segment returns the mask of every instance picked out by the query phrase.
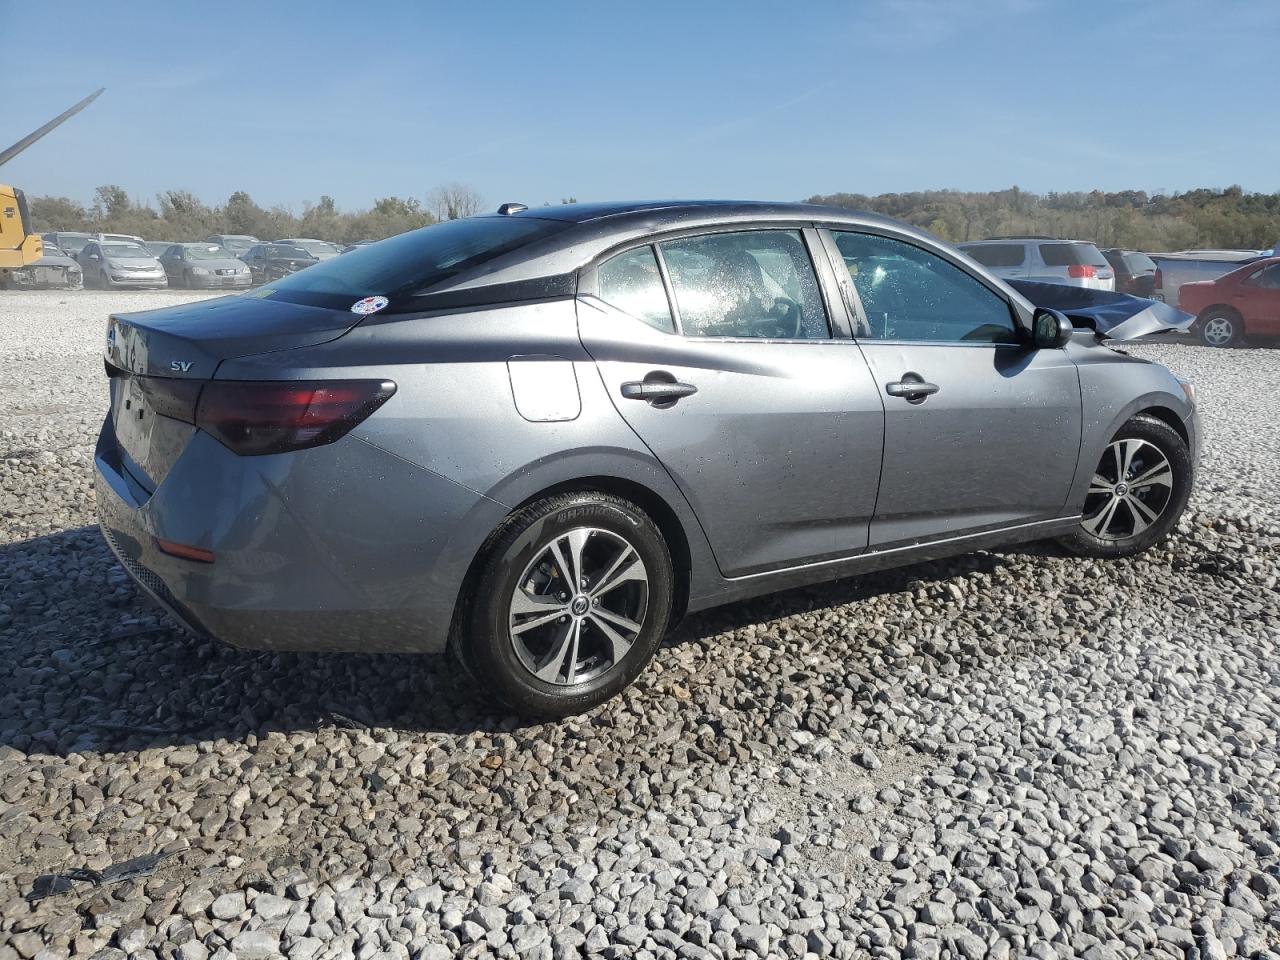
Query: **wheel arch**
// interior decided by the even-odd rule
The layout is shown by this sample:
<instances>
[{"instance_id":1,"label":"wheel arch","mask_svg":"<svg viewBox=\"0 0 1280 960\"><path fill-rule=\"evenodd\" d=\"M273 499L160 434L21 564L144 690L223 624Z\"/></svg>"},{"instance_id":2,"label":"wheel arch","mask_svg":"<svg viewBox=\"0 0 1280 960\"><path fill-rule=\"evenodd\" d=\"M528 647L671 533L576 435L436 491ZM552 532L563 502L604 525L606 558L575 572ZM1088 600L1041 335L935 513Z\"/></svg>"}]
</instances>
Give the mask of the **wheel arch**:
<instances>
[{"instance_id":1,"label":"wheel arch","mask_svg":"<svg viewBox=\"0 0 1280 960\"><path fill-rule=\"evenodd\" d=\"M1144 415L1160 420L1173 429L1190 448L1192 441L1184 421L1175 411L1166 406L1162 406L1157 404L1136 410L1128 419L1135 416Z\"/></svg>"},{"instance_id":2,"label":"wheel arch","mask_svg":"<svg viewBox=\"0 0 1280 960\"><path fill-rule=\"evenodd\" d=\"M1222 312L1229 313L1240 319L1243 325L1244 319L1238 308L1231 304L1222 302L1209 305L1199 311L1196 318L1197 322L1202 322L1212 314Z\"/></svg>"},{"instance_id":3,"label":"wheel arch","mask_svg":"<svg viewBox=\"0 0 1280 960\"><path fill-rule=\"evenodd\" d=\"M620 497L634 503L648 514L659 528L671 554L673 573L673 594L669 629L674 628L685 615L693 588L697 542L692 543L685 521L665 497L651 487L634 479L613 475L596 474L579 476L550 483L528 494L512 505L509 511L488 535L469 563L456 599L449 630L449 646L456 648L463 622L463 613L469 603L494 537L511 516L530 504L552 496L575 493L598 492ZM694 535L702 535L699 528Z\"/></svg>"}]
</instances>

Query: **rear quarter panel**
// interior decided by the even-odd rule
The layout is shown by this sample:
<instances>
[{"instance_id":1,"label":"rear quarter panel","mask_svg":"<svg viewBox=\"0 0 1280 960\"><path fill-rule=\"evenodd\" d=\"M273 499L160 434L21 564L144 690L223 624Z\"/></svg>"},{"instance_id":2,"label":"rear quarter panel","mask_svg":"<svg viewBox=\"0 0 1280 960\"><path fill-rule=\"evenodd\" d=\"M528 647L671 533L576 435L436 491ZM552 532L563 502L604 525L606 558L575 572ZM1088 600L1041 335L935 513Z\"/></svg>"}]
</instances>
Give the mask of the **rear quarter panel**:
<instances>
[{"instance_id":1,"label":"rear quarter panel","mask_svg":"<svg viewBox=\"0 0 1280 960\"><path fill-rule=\"evenodd\" d=\"M449 533L451 571L433 571L432 583L461 582L456 558L474 556L503 515L550 488L597 477L622 479L643 486L665 502L679 521L689 548L692 569L712 575L715 568L704 533L676 484L616 412L595 366L579 340L573 299L480 308L414 317L369 318L339 340L317 346L227 361L218 369L218 379L338 377L385 377L397 382L397 394L352 432L354 436L502 506L498 514L481 514ZM555 403L556 419L531 419L528 402L518 405L513 390L540 377L512 377L511 365L544 362L571 366L579 394L579 405ZM413 496L412 491L396 490L394 496Z\"/></svg>"}]
</instances>

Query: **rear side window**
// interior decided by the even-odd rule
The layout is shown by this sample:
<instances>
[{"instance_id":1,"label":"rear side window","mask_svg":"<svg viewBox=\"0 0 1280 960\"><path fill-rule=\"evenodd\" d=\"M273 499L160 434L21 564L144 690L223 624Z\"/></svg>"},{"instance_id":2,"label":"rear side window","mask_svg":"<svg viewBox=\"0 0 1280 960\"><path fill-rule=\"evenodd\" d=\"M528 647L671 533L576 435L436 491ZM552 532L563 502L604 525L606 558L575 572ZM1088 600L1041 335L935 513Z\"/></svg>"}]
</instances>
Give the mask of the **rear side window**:
<instances>
[{"instance_id":1,"label":"rear side window","mask_svg":"<svg viewBox=\"0 0 1280 960\"><path fill-rule=\"evenodd\" d=\"M867 339L930 342L1018 343L1010 307L1006 301L965 271L926 250L896 239L870 234L838 232L832 234L863 306L869 330L859 331Z\"/></svg>"},{"instance_id":2,"label":"rear side window","mask_svg":"<svg viewBox=\"0 0 1280 960\"><path fill-rule=\"evenodd\" d=\"M539 239L568 228L569 224L558 221L510 217L477 217L449 221L408 232L318 263L271 284L272 290L338 295L355 299L376 295L413 295L466 270Z\"/></svg>"},{"instance_id":3,"label":"rear side window","mask_svg":"<svg viewBox=\"0 0 1280 960\"><path fill-rule=\"evenodd\" d=\"M1041 243L1039 247L1040 255L1047 266L1091 265L1105 267L1111 266L1094 244L1081 243L1057 242L1055 243Z\"/></svg>"},{"instance_id":4,"label":"rear side window","mask_svg":"<svg viewBox=\"0 0 1280 960\"><path fill-rule=\"evenodd\" d=\"M674 333L675 329L666 293L653 249L647 246L622 253L601 265L598 272L600 297L622 311L663 332Z\"/></svg>"},{"instance_id":5,"label":"rear side window","mask_svg":"<svg viewBox=\"0 0 1280 960\"><path fill-rule=\"evenodd\" d=\"M682 333L689 336L785 339L826 339L832 336L812 263L799 231L762 230L715 234L671 241L659 245L672 283Z\"/></svg>"},{"instance_id":6,"label":"rear side window","mask_svg":"<svg viewBox=\"0 0 1280 960\"><path fill-rule=\"evenodd\" d=\"M963 245L958 248L982 265L993 268L1021 266L1025 260L1025 245L1011 243L1009 244L986 244L967 246Z\"/></svg>"},{"instance_id":7,"label":"rear side window","mask_svg":"<svg viewBox=\"0 0 1280 960\"><path fill-rule=\"evenodd\" d=\"M1264 289L1280 289L1280 264L1274 264L1265 268L1246 282Z\"/></svg>"}]
</instances>

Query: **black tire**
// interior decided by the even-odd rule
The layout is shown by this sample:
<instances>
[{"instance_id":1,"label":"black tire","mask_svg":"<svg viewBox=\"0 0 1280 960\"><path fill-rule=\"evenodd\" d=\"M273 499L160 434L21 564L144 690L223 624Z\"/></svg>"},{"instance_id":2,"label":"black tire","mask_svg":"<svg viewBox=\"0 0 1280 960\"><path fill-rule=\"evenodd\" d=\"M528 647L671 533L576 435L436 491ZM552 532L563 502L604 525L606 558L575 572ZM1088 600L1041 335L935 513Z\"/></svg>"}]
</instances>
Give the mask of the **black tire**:
<instances>
[{"instance_id":1,"label":"black tire","mask_svg":"<svg viewBox=\"0 0 1280 960\"><path fill-rule=\"evenodd\" d=\"M1161 419L1139 414L1127 422L1104 449L1094 477L1117 482L1111 494L1090 492L1086 499L1082 522L1075 532L1059 539L1060 544L1078 555L1104 559L1129 557L1145 551L1165 538L1177 523L1189 499L1194 471L1190 453L1181 435ZM1155 448L1168 464L1168 483L1133 484L1117 481L1119 460L1127 456L1133 458L1125 479L1139 479L1159 469L1159 458L1141 443ZM1116 454L1116 445L1122 445L1120 455ZM1107 509L1112 510L1108 527ZM1122 501L1112 507L1112 500ZM1141 444L1124 443L1139 440ZM1129 448L1137 452L1125 454ZM1156 513L1153 520L1148 511Z\"/></svg>"},{"instance_id":2,"label":"black tire","mask_svg":"<svg viewBox=\"0 0 1280 960\"><path fill-rule=\"evenodd\" d=\"M615 696L635 679L649 663L668 628L673 594L673 571L668 547L658 527L637 505L604 493L582 492L550 497L527 506L508 517L490 538L482 552L478 575L463 601L457 634L451 639L454 651L472 677L484 690L520 714L559 718L585 711ZM635 552L647 580L622 583L609 591L609 603L643 596L633 622L641 627L616 663L610 654L615 648L597 625L600 600L591 598L587 587L578 587L561 613L586 596L589 610L556 619L522 633L518 641L512 632L517 588L541 602L560 603L568 594L557 562L547 560L548 551L573 531L585 531L579 566L588 585L593 575L603 584L611 555L627 557L625 546ZM541 679L523 659L546 636L544 671L554 668L555 680ZM579 645L558 659L554 651L566 648L561 638L576 627ZM584 669L585 682L571 682L580 657L596 674ZM527 619L545 619L539 612ZM564 554L570 566L577 561ZM624 562L624 570L637 561Z\"/></svg>"},{"instance_id":3,"label":"black tire","mask_svg":"<svg viewBox=\"0 0 1280 960\"><path fill-rule=\"evenodd\" d=\"M1240 314L1229 307L1216 307L1206 311L1197 319L1197 334L1202 344L1212 347L1228 347L1240 344L1244 338L1244 322Z\"/></svg>"}]
</instances>

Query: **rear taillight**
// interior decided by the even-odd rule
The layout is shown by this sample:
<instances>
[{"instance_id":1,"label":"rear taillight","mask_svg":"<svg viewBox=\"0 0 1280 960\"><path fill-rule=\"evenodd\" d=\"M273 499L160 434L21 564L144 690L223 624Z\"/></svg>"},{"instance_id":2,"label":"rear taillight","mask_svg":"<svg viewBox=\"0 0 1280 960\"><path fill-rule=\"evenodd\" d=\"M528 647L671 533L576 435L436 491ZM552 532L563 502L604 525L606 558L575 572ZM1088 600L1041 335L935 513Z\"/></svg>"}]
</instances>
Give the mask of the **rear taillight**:
<instances>
[{"instance_id":1,"label":"rear taillight","mask_svg":"<svg viewBox=\"0 0 1280 960\"><path fill-rule=\"evenodd\" d=\"M395 393L394 382L382 380L327 381L209 381L204 384L196 410L195 423L237 454L247 456L279 453L327 444L338 440L371 414Z\"/></svg>"},{"instance_id":2,"label":"rear taillight","mask_svg":"<svg viewBox=\"0 0 1280 960\"><path fill-rule=\"evenodd\" d=\"M1090 264L1072 264L1068 266L1068 276L1072 278L1094 278L1097 272L1096 267Z\"/></svg>"},{"instance_id":3,"label":"rear taillight","mask_svg":"<svg viewBox=\"0 0 1280 960\"><path fill-rule=\"evenodd\" d=\"M1157 267L1153 275L1153 290L1162 290L1163 286L1163 277L1161 268Z\"/></svg>"}]
</instances>

